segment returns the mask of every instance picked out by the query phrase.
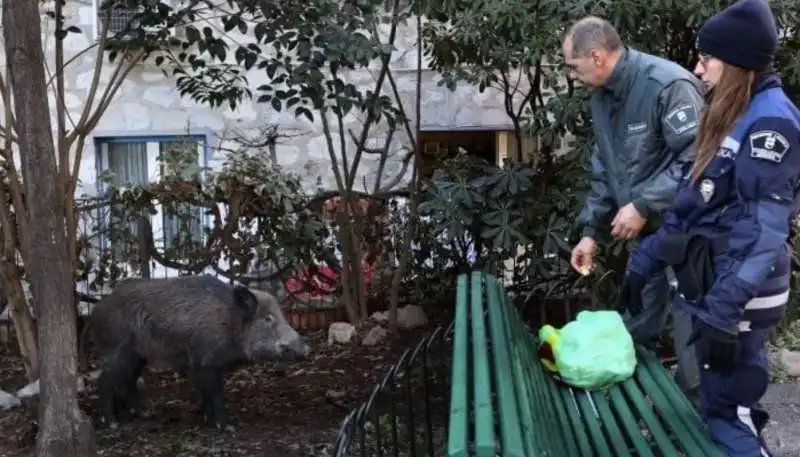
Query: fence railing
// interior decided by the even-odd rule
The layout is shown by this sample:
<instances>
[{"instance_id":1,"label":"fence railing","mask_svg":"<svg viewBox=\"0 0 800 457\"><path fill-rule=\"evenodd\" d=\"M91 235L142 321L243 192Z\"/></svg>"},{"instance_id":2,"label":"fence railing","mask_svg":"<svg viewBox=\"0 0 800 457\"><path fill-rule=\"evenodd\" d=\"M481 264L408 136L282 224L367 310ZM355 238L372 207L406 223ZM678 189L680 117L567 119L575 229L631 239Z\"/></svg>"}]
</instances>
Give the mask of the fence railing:
<instances>
[{"instance_id":1,"label":"fence railing","mask_svg":"<svg viewBox=\"0 0 800 457\"><path fill-rule=\"evenodd\" d=\"M448 409L451 360L451 338L453 323L446 327L440 326L420 340L418 344L405 350L398 361L388 369L381 381L377 383L367 400L350 412L342 424L331 455L335 457L353 456L364 457L380 457L384 456L403 457L442 456L445 452L449 413Z\"/></svg>"}]
</instances>

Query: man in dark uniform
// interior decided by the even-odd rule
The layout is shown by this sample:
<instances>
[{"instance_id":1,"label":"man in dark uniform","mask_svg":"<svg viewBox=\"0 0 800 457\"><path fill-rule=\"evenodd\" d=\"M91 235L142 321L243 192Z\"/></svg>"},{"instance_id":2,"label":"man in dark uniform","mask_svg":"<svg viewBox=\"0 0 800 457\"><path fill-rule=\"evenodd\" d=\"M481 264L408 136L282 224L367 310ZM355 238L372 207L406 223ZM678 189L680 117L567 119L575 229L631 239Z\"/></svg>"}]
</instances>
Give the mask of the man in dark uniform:
<instances>
[{"instance_id":1,"label":"man in dark uniform","mask_svg":"<svg viewBox=\"0 0 800 457\"><path fill-rule=\"evenodd\" d=\"M695 156L695 138L704 101L702 85L692 73L673 62L634 50L624 45L614 27L603 19L591 16L578 21L569 29L563 44L563 53L570 76L593 89L590 105L595 143L591 159L592 186L578 220L583 227L581 239L572 252L571 265L585 274L592 269L598 236L610 234L616 238L640 240L655 232L660 223L660 216L672 203L685 164L692 162ZM642 309L627 309L628 327L637 342L653 347L658 342L671 305L667 270L662 270L651 278L644 292ZM687 345L691 332L691 322L687 314L675 309L673 313L675 325L674 338L678 361L678 383L687 395L696 395L699 377L695 354Z\"/></svg>"}]
</instances>

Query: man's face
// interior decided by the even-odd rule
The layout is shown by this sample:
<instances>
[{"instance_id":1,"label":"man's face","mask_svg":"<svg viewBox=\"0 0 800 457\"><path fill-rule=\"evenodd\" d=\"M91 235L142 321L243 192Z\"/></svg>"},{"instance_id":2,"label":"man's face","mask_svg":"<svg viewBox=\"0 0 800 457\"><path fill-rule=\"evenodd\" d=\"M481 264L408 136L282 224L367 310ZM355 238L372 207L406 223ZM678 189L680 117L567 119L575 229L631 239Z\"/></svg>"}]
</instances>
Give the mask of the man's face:
<instances>
[{"instance_id":1,"label":"man's face","mask_svg":"<svg viewBox=\"0 0 800 457\"><path fill-rule=\"evenodd\" d=\"M722 61L706 54L700 54L699 58L694 70L694 74L700 78L705 86L707 91L711 91L720 80L723 72L724 66Z\"/></svg>"},{"instance_id":2,"label":"man's face","mask_svg":"<svg viewBox=\"0 0 800 457\"><path fill-rule=\"evenodd\" d=\"M572 53L573 47L571 39L567 38L563 44L562 51L566 65L568 69L568 77L572 80L576 80L585 85L592 88L597 88L602 87L606 79L606 73L603 66L603 57L598 49L592 49L588 56L575 58Z\"/></svg>"}]
</instances>

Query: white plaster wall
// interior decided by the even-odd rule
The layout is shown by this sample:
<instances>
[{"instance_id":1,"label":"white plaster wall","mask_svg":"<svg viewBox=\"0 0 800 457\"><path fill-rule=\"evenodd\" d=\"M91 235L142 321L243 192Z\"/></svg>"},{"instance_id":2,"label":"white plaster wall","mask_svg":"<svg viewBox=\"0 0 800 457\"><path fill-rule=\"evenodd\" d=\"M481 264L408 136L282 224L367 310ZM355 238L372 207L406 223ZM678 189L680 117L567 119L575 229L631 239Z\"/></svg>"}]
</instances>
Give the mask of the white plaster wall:
<instances>
[{"instance_id":1,"label":"white plaster wall","mask_svg":"<svg viewBox=\"0 0 800 457\"><path fill-rule=\"evenodd\" d=\"M325 187L332 188L335 184L330 158L318 119L312 124L287 112L276 113L268 104L244 103L235 110L224 108L212 109L179 96L173 80L164 76L153 62L141 64L131 72L93 132L93 136L123 136L170 134L195 133L209 134L212 145L232 129L245 131L254 127L278 123L284 132L294 137L278 145L279 163L300 172L309 188L314 188L319 178ZM490 128L495 129L510 128L500 94L491 92L479 93L475 87L461 86L454 92L437 85L438 77L434 72L425 69L422 74L422 102L421 125L425 130ZM94 73L98 53L95 44L95 10L92 0L68 0L65 12L67 22L83 29L81 34L70 33L65 41L66 79L66 105L69 116L77 120L83 108ZM392 65L404 103L413 126L416 116L414 107L417 82L416 26L412 23L400 29ZM84 146L80 170L80 185L75 196L96 194L95 145L91 137ZM396 134L392 147L393 155L386 167L385 181L401 169L400 159L409 144L407 135L401 131ZM53 70L54 44L52 20L43 16L43 38L49 69ZM348 78L361 87L373 87L377 72L377 64L374 68L352 73ZM366 158L359 168L359 183L364 176L371 187L375 179L376 159ZM116 65L103 62L99 90L104 90ZM254 70L247 75L253 88L267 81L263 71ZM232 32L227 38L232 44L231 56L236 43L243 43L247 38ZM357 115L350 115L348 127L358 132L361 123ZM381 143L380 128L372 138L373 146ZM55 113L54 91L50 90L51 113ZM51 1L41 9L52 8ZM0 60L5 65L4 55Z\"/></svg>"},{"instance_id":2,"label":"white plaster wall","mask_svg":"<svg viewBox=\"0 0 800 457\"><path fill-rule=\"evenodd\" d=\"M188 133L208 135L213 149L232 129L243 131L271 124L279 124L282 132L293 136L292 140L284 140L276 147L279 163L301 173L308 188L313 190L319 180L327 188L335 187L331 161L319 121L312 123L286 112L276 112L267 104L244 103L235 110L224 108L213 109L179 96L174 81L164 76L152 62L138 65L123 84L83 148L76 196L96 194L96 152L93 137L175 135ZM480 94L477 88L461 84L455 92L437 84L439 79L435 72L426 69L422 71L421 124L423 130L486 129L512 129L511 124L504 110L502 94L491 90ZM70 118L77 119L83 110L95 71L98 55L94 40L96 24L94 0L68 0L65 12L66 22L82 29L80 34L69 34L64 44L66 67L66 107ZM412 125L416 122L415 104L417 83L417 31L413 23L401 28L391 66ZM400 159L410 143L402 130L396 134L392 147L393 157L386 165L384 182L402 170ZM54 69L54 41L52 20L43 16L43 41L50 71ZM358 183L365 179L370 190L376 178L377 158L367 156L361 162ZM347 76L360 87L373 87L378 70L378 64ZM102 62L99 91L104 91L116 65ZM255 70L247 75L252 88L268 82L263 71ZM348 127L358 132L361 122L358 115L350 114ZM382 133L379 128L370 139L371 148L382 144ZM232 32L228 37L234 51L236 43L244 42L245 38ZM50 95L51 118L55 129L55 98L52 89ZM0 46L0 70L5 70L5 57ZM210 166L218 165L222 157L214 155ZM53 8L51 1L42 5L42 11ZM338 136L334 134L334 144L339 145Z\"/></svg>"}]
</instances>

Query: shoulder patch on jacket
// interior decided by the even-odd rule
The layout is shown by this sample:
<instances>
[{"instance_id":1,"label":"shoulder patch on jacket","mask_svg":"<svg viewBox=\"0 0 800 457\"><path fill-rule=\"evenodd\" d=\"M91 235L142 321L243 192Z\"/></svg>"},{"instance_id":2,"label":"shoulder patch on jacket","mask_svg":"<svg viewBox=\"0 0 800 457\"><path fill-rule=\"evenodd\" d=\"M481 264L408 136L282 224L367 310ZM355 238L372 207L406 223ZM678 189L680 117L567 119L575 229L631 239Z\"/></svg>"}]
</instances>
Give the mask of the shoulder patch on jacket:
<instances>
[{"instance_id":1,"label":"shoulder patch on jacket","mask_svg":"<svg viewBox=\"0 0 800 457\"><path fill-rule=\"evenodd\" d=\"M777 163L781 163L785 155L790 150L790 144L786 137L776 131L770 130L760 130L749 135L750 150L751 148L750 156L753 158L771 161Z\"/></svg>"},{"instance_id":2,"label":"shoulder patch on jacket","mask_svg":"<svg viewBox=\"0 0 800 457\"><path fill-rule=\"evenodd\" d=\"M664 119L665 123L669 126L673 134L680 135L698 126L698 117L695 105L691 104L685 104L677 107L668 112Z\"/></svg>"}]
</instances>

